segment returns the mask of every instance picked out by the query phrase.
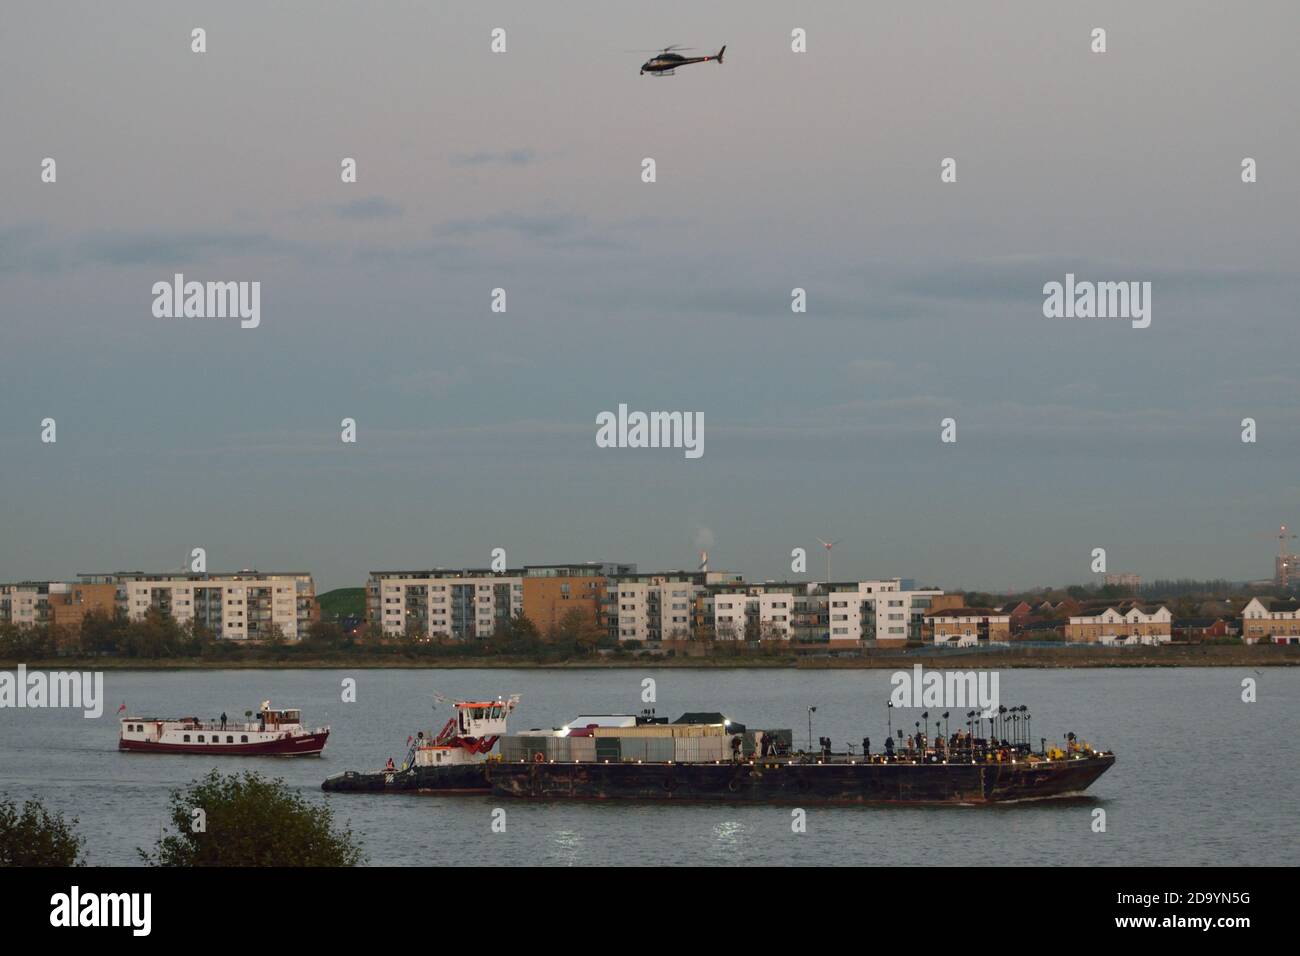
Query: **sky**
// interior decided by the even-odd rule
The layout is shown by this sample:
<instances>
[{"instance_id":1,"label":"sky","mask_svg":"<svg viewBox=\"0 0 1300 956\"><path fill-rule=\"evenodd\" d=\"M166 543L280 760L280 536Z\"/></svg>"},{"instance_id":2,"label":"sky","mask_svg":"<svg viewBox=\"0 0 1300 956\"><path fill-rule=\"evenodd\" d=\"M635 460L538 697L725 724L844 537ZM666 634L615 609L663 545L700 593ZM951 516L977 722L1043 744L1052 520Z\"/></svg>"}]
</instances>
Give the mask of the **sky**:
<instances>
[{"instance_id":1,"label":"sky","mask_svg":"<svg viewBox=\"0 0 1300 956\"><path fill-rule=\"evenodd\" d=\"M949 588L1005 589L1092 582L1092 549L1106 548L1108 570L1154 577L1270 578L1278 524L1300 522L1297 338L1300 125L1294 120L1300 9L1294 3L718 3L538 3L8 3L0 58L0 581L68 578L82 571L182 569L193 547L205 548L209 569L311 570L320 589L362 585L370 569L486 566L498 546L511 564L626 560L645 570L691 568L708 546L711 566L764 580L823 576L817 537L835 539L833 578L907 577ZM1152 322L1045 318L1043 285L1066 277L1152 283ZM152 286L180 272L189 280L261 282L261 322L154 317ZM702 413L705 452L596 446L596 415L619 407ZM637 75L647 51L677 43L711 53L726 43L726 58L659 77ZM790 573L795 547L809 550L808 575ZM357 183L341 183L342 158L357 159ZM190 52L192 28L206 29L207 53ZM791 312L793 288L807 289L807 313ZM1242 158L1256 159L1258 182L1242 183ZM1107 30L1107 52L1091 52L1093 27ZM492 289L506 289L507 312L490 311ZM356 419L357 442L340 441L342 419ZM41 182L43 158L56 159L57 182ZM807 53L791 52L793 29L806 30ZM1241 441L1244 417L1256 419L1257 442ZM944 158L956 159L956 182L940 182ZM940 441L943 419L956 419L956 442ZM42 419L55 419L57 441L41 442ZM656 182L641 181L643 158L656 160ZM490 51L496 27L506 30L506 53Z\"/></svg>"}]
</instances>

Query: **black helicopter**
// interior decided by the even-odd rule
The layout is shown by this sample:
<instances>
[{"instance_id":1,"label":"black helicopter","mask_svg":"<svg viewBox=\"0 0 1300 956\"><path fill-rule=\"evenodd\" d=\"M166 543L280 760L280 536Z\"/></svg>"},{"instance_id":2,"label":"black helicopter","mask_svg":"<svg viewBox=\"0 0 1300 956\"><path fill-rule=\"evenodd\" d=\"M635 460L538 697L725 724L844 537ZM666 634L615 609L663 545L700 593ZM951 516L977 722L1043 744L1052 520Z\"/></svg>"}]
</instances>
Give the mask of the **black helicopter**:
<instances>
[{"instance_id":1,"label":"black helicopter","mask_svg":"<svg viewBox=\"0 0 1300 956\"><path fill-rule=\"evenodd\" d=\"M677 50L690 49L675 45L663 48L641 66L640 74L663 75L672 75L677 67L698 63L713 61L722 64L726 47L725 43L715 56L685 57L676 52Z\"/></svg>"}]
</instances>

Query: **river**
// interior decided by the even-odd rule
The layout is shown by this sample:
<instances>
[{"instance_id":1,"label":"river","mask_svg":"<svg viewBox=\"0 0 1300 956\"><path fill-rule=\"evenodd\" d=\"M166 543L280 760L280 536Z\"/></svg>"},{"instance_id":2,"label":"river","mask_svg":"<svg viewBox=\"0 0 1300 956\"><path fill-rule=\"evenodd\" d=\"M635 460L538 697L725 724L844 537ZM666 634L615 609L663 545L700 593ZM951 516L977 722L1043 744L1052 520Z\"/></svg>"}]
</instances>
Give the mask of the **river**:
<instances>
[{"instance_id":1,"label":"river","mask_svg":"<svg viewBox=\"0 0 1300 956\"><path fill-rule=\"evenodd\" d=\"M0 793L11 799L37 798L79 820L89 864L137 864L136 847L151 847L165 818L168 791L215 767L223 771L251 769L282 778L313 801L330 801L338 822L352 826L371 865L535 864L867 865L940 864L980 867L1014 864L1137 865L1296 865L1300 855L1294 796L1300 786L1300 668L1009 669L999 672L1001 703L1030 705L1034 737L1059 741L1066 730L1118 755L1118 763L1081 798L987 807L809 807L805 832L793 832L791 807L509 801L501 798L320 793L319 782L339 770L379 768L388 756L401 763L408 733L439 726L451 713L447 704L432 705L435 691L450 698L522 694L511 730L560 725L580 713L635 713L641 709L642 680L653 678L658 715L673 718L687 710L718 710L751 726L792 727L797 746L807 745L807 707L816 706L812 737L831 736L837 749L870 735L877 750L885 740L889 671L626 669L587 670L263 670L105 673L105 714L94 720L64 709L0 709ZM303 710L305 723L331 725L330 742L321 758L223 758L121 754L116 749L118 704L141 715L241 715L264 699ZM1242 702L1242 680L1257 680L1258 702ZM344 678L356 680L356 702L342 702ZM505 832L492 832L493 809L505 808ZM1096 808L1105 810L1105 833L1092 829ZM895 712L895 728L918 718Z\"/></svg>"}]
</instances>

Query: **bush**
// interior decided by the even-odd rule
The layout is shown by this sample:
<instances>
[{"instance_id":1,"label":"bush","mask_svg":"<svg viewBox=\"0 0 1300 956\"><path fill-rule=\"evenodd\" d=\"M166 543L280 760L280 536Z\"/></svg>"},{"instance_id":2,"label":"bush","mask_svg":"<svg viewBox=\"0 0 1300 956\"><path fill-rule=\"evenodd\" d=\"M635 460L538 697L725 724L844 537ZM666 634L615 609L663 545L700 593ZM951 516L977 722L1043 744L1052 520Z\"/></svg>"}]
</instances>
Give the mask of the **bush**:
<instances>
[{"instance_id":1,"label":"bush","mask_svg":"<svg viewBox=\"0 0 1300 956\"><path fill-rule=\"evenodd\" d=\"M152 852L137 850L144 863L158 866L355 866L364 859L351 830L335 831L330 807L310 805L280 779L268 780L253 772L223 776L213 769L206 777L192 782L187 788L171 791L170 817L177 834L158 839ZM197 828L194 810L203 810L202 827Z\"/></svg>"},{"instance_id":2,"label":"bush","mask_svg":"<svg viewBox=\"0 0 1300 956\"><path fill-rule=\"evenodd\" d=\"M21 867L67 867L79 865L85 861L80 857L84 841L74 830L78 820L65 821L62 814L50 814L39 802L32 800L25 802L20 810L14 802L0 800L0 866Z\"/></svg>"}]
</instances>

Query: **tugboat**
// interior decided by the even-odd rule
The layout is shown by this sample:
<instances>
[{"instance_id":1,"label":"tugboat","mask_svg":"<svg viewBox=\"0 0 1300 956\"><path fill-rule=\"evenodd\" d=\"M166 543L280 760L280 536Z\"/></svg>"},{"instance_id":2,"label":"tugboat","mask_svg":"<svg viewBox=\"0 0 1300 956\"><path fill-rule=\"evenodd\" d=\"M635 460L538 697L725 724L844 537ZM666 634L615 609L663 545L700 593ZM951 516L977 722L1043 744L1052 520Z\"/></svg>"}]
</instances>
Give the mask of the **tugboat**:
<instances>
[{"instance_id":1,"label":"tugboat","mask_svg":"<svg viewBox=\"0 0 1300 956\"><path fill-rule=\"evenodd\" d=\"M491 793L492 787L485 773L490 753L501 735L505 733L507 717L519 705L519 694L506 699L458 701L454 703L455 714L436 735L422 731L407 739L408 751L400 768L390 758L385 769L363 772L349 771L331 776L322 785L322 790L334 792L368 792L413 791L462 794Z\"/></svg>"},{"instance_id":2,"label":"tugboat","mask_svg":"<svg viewBox=\"0 0 1300 956\"><path fill-rule=\"evenodd\" d=\"M204 721L196 717L166 718L127 716L120 720L119 750L130 752L219 755L274 755L278 756L321 755L329 734L329 726L309 730L303 726L299 709L274 709L266 699L251 720L241 721L220 720Z\"/></svg>"}]
</instances>

